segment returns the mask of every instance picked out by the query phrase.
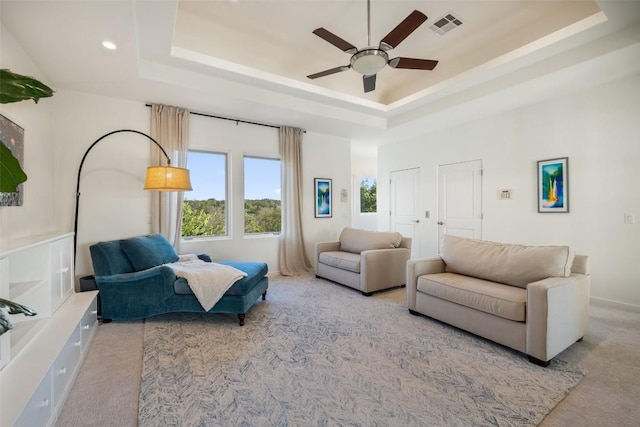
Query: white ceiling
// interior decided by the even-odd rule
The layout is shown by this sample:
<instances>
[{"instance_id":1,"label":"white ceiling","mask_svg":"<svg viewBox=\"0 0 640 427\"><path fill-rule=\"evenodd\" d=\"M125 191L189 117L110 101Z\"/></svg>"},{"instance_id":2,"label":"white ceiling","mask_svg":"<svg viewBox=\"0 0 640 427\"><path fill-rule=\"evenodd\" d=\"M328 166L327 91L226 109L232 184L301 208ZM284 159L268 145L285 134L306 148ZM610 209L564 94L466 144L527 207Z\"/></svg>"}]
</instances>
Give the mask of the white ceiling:
<instances>
[{"instance_id":1,"label":"white ceiling","mask_svg":"<svg viewBox=\"0 0 640 427\"><path fill-rule=\"evenodd\" d=\"M389 130L448 107L525 80L598 57L610 51L637 45L640 16L640 2L630 1L434 1L371 0L371 45L375 44L414 10L421 10L429 19L388 54L392 58L399 56L440 60L433 72L384 68L378 75L375 92L363 93L362 78L354 69L310 81L307 75L349 63L350 56L311 32L321 26L360 48L367 46L367 4L366 0L312 1L181 0L41 1L1 0L0 9L2 22L28 53L54 88L83 91L133 100L183 106L198 111L256 121L288 125L355 138L373 138L381 129ZM464 23L443 36L428 29L439 18L452 11ZM119 45L115 53L104 50L99 44L109 38ZM640 65L633 63L628 72L636 72ZM603 47L599 50L588 47L597 42Z\"/></svg>"}]
</instances>

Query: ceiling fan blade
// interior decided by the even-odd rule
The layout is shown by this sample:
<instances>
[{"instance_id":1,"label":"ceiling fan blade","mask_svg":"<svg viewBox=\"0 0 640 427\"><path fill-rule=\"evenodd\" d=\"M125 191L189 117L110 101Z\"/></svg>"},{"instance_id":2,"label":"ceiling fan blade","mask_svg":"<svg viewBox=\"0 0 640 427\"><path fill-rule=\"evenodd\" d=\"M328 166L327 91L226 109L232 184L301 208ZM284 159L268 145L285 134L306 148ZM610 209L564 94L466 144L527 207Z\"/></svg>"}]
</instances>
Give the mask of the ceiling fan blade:
<instances>
[{"instance_id":1,"label":"ceiling fan blade","mask_svg":"<svg viewBox=\"0 0 640 427\"><path fill-rule=\"evenodd\" d=\"M438 60L433 60L410 58L399 57L389 60L388 65L393 68L405 69L428 70L433 70L438 63Z\"/></svg>"},{"instance_id":2,"label":"ceiling fan blade","mask_svg":"<svg viewBox=\"0 0 640 427\"><path fill-rule=\"evenodd\" d=\"M415 10L406 18L381 40L379 48L385 51L395 48L424 22L427 20L427 16L418 10Z\"/></svg>"},{"instance_id":3,"label":"ceiling fan blade","mask_svg":"<svg viewBox=\"0 0 640 427\"><path fill-rule=\"evenodd\" d=\"M328 42L342 50L347 53L352 54L356 53L358 49L354 46L348 42L339 37L322 27L320 27L313 31L313 33Z\"/></svg>"},{"instance_id":4,"label":"ceiling fan blade","mask_svg":"<svg viewBox=\"0 0 640 427\"><path fill-rule=\"evenodd\" d=\"M370 92L375 90L376 76L375 74L371 75L363 75L363 79L364 91L365 93Z\"/></svg>"},{"instance_id":5,"label":"ceiling fan blade","mask_svg":"<svg viewBox=\"0 0 640 427\"><path fill-rule=\"evenodd\" d=\"M322 77L340 72L348 70L351 66L341 66L330 69L307 76L310 79L315 79L321 77Z\"/></svg>"}]
</instances>

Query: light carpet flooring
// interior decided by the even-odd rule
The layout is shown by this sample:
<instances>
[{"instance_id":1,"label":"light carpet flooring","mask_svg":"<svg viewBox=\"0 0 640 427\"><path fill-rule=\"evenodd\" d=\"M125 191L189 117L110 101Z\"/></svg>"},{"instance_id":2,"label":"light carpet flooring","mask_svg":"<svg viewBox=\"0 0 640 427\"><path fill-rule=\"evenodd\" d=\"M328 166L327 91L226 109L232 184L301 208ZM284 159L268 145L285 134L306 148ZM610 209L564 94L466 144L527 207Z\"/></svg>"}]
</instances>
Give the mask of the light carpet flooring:
<instances>
[{"instance_id":1,"label":"light carpet flooring","mask_svg":"<svg viewBox=\"0 0 640 427\"><path fill-rule=\"evenodd\" d=\"M542 422L541 426L640 426L640 327L640 313L620 306L596 301L591 303L589 329L583 341L574 345L557 357L579 366L587 371L587 375L578 385ZM58 419L56 426L136 426L138 417L138 405L142 364L142 352L144 325L142 321L101 324ZM390 291L378 293L372 297L404 305L405 289L396 289ZM278 277L270 278L270 286L277 286ZM247 324L251 323L251 310L247 316ZM312 276L303 279L313 281Z\"/></svg>"}]
</instances>

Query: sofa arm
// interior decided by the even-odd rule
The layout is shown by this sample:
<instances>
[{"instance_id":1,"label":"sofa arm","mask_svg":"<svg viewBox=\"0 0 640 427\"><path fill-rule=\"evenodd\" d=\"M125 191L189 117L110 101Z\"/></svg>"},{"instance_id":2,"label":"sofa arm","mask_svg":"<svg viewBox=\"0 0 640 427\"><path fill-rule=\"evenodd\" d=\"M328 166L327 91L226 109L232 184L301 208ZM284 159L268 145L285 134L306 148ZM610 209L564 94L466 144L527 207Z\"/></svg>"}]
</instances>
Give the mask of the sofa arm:
<instances>
[{"instance_id":1,"label":"sofa arm","mask_svg":"<svg viewBox=\"0 0 640 427\"><path fill-rule=\"evenodd\" d=\"M416 310L417 279L420 275L443 273L445 270L445 262L439 257L435 257L433 258L409 259L406 264L406 285L407 307L411 310Z\"/></svg>"},{"instance_id":2,"label":"sofa arm","mask_svg":"<svg viewBox=\"0 0 640 427\"><path fill-rule=\"evenodd\" d=\"M314 273L317 274L317 268L319 257L321 252L340 251L340 241L333 241L331 242L319 242L315 243L314 248L314 259L313 263Z\"/></svg>"},{"instance_id":3,"label":"sofa arm","mask_svg":"<svg viewBox=\"0 0 640 427\"><path fill-rule=\"evenodd\" d=\"M553 277L532 283L527 286L527 354L542 361L548 361L584 336L587 329L590 292L590 275L573 274L568 277Z\"/></svg>"},{"instance_id":4,"label":"sofa arm","mask_svg":"<svg viewBox=\"0 0 640 427\"><path fill-rule=\"evenodd\" d=\"M411 251L406 248L392 248L388 249L381 249L365 250L360 253L360 290L365 293L373 292L375 291L405 284L405 271L406 263L411 255Z\"/></svg>"},{"instance_id":5,"label":"sofa arm","mask_svg":"<svg viewBox=\"0 0 640 427\"><path fill-rule=\"evenodd\" d=\"M164 309L165 300L174 294L173 285L176 279L175 274L171 268L164 265L160 265L143 271L106 276L97 276L96 281L100 294L103 317L112 319L139 318L160 312Z\"/></svg>"}]
</instances>

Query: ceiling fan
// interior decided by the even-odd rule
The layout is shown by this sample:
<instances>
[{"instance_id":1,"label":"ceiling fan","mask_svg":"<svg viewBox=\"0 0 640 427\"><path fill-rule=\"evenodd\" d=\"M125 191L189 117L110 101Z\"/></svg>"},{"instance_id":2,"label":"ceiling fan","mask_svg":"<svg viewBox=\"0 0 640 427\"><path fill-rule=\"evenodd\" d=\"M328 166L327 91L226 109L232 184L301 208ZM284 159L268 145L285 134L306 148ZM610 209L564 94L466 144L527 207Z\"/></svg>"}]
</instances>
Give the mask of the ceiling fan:
<instances>
[{"instance_id":1,"label":"ceiling fan","mask_svg":"<svg viewBox=\"0 0 640 427\"><path fill-rule=\"evenodd\" d=\"M364 93L375 91L376 75L386 64L393 68L424 70L433 70L437 64L438 60L432 60L400 57L389 59L387 51L396 47L423 23L427 20L427 16L416 9L381 40L378 47L371 46L370 11L370 0L367 0L367 11L368 47L360 49L322 27L315 29L313 33L345 52L352 55L348 65L340 66L306 76L310 79L315 79L347 70L351 68L363 75Z\"/></svg>"}]
</instances>

